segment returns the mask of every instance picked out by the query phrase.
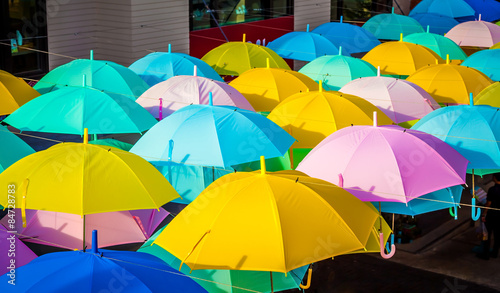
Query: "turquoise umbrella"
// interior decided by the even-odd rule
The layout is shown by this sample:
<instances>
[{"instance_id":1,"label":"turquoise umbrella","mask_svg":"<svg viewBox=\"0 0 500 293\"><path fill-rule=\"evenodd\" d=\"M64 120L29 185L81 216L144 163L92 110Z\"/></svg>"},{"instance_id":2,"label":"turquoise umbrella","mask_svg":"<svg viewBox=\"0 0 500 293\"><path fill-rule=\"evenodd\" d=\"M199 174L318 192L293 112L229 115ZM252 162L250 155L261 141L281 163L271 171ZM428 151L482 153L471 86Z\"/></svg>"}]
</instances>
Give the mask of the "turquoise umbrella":
<instances>
[{"instance_id":1,"label":"turquoise umbrella","mask_svg":"<svg viewBox=\"0 0 500 293\"><path fill-rule=\"evenodd\" d=\"M193 75L196 69L196 75L223 82L223 80L212 67L205 62L197 58L181 53L171 52L171 46L169 43L168 52L157 52L151 53L133 63L129 67L132 71L139 75L150 87L174 76L183 75Z\"/></svg>"},{"instance_id":2,"label":"turquoise umbrella","mask_svg":"<svg viewBox=\"0 0 500 293\"><path fill-rule=\"evenodd\" d=\"M369 63L363 60L348 56L339 55L333 56L326 56L320 57L310 62L301 68L299 72L309 77L317 82L321 80L324 88L328 90L332 90L337 91L346 84L355 79L363 77L373 76L377 76L377 69Z\"/></svg>"},{"instance_id":3,"label":"turquoise umbrella","mask_svg":"<svg viewBox=\"0 0 500 293\"><path fill-rule=\"evenodd\" d=\"M39 93L43 94L69 86L72 87L82 87L82 76L86 74L86 86L100 90L108 93L119 94L134 100L147 90L149 87L138 75L131 70L123 66L110 61L93 60L93 51L91 51L90 59L77 59L53 69L40 80L34 87Z\"/></svg>"},{"instance_id":4,"label":"turquoise umbrella","mask_svg":"<svg viewBox=\"0 0 500 293\"><path fill-rule=\"evenodd\" d=\"M464 66L471 67L480 71L486 75L491 79L495 81L500 81L500 49L491 49L487 50L479 51L469 56L461 65Z\"/></svg>"},{"instance_id":5,"label":"turquoise umbrella","mask_svg":"<svg viewBox=\"0 0 500 293\"><path fill-rule=\"evenodd\" d=\"M462 0L423 0L418 4L411 10L409 15L412 16L419 13L433 13L453 18L460 18L472 16L472 18L475 14L475 10L466 2Z\"/></svg>"},{"instance_id":6,"label":"turquoise umbrella","mask_svg":"<svg viewBox=\"0 0 500 293\"><path fill-rule=\"evenodd\" d=\"M84 128L88 128L89 134L134 133L140 133L152 127L157 121L150 113L134 101L121 95L102 92L94 89L83 87L69 87L42 95L28 102L6 118L4 122L23 131L29 131L84 135Z\"/></svg>"},{"instance_id":7,"label":"turquoise umbrella","mask_svg":"<svg viewBox=\"0 0 500 293\"><path fill-rule=\"evenodd\" d=\"M180 271L190 277L209 292L214 293L235 293L256 292L270 292L270 283L269 272L232 270L195 270L191 271L187 266L183 266ZM291 289L299 289L299 286L307 270L308 266L304 266L293 270L287 274L274 272L272 274L273 286L275 292ZM153 243L158 236L165 228L164 227L154 234L138 251L156 256L174 268L180 268L181 261L164 249Z\"/></svg>"},{"instance_id":8,"label":"turquoise umbrella","mask_svg":"<svg viewBox=\"0 0 500 293\"><path fill-rule=\"evenodd\" d=\"M468 57L463 50L453 41L441 35L430 33L430 28L428 25L426 33L417 33L406 36L404 36L403 41L416 44L421 45L433 51L437 54L442 58L446 60L448 55L450 60L464 60Z\"/></svg>"},{"instance_id":9,"label":"turquoise umbrella","mask_svg":"<svg viewBox=\"0 0 500 293\"><path fill-rule=\"evenodd\" d=\"M449 31L450 29L459 24L459 22L453 18L437 14L431 13L419 13L410 16L418 21L424 28L428 26L430 27L430 32L436 34L443 35Z\"/></svg>"},{"instance_id":10,"label":"turquoise umbrella","mask_svg":"<svg viewBox=\"0 0 500 293\"><path fill-rule=\"evenodd\" d=\"M414 33L425 32L419 22L412 18L408 16L400 15L394 13L394 7L391 14L379 14L372 17L365 23L362 27L370 32L379 39L390 40L399 40L401 33L405 36Z\"/></svg>"},{"instance_id":11,"label":"turquoise umbrella","mask_svg":"<svg viewBox=\"0 0 500 293\"><path fill-rule=\"evenodd\" d=\"M8 167L17 161L35 152L31 147L18 137L7 129L7 127L0 125L0 173L4 171Z\"/></svg>"}]
</instances>

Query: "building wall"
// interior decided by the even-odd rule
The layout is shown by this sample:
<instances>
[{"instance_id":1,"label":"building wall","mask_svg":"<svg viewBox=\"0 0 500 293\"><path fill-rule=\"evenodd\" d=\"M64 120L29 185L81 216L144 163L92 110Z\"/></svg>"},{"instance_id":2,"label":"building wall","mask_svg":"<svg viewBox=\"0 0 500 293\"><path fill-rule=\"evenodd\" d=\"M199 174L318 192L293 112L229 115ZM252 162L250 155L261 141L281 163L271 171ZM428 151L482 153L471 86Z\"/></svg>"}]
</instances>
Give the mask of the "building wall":
<instances>
[{"instance_id":1,"label":"building wall","mask_svg":"<svg viewBox=\"0 0 500 293\"><path fill-rule=\"evenodd\" d=\"M312 30L323 23L330 22L331 4L331 0L294 0L294 31L305 31L308 23L310 26L310 30Z\"/></svg>"}]
</instances>

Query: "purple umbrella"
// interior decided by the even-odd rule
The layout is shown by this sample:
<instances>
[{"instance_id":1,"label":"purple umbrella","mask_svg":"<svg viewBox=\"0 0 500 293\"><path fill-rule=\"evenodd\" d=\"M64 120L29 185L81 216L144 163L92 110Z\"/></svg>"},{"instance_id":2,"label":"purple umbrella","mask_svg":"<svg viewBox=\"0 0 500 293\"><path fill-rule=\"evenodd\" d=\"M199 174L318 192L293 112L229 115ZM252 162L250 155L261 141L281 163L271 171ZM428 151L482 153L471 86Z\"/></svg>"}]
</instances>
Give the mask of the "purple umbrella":
<instances>
[{"instance_id":1,"label":"purple umbrella","mask_svg":"<svg viewBox=\"0 0 500 293\"><path fill-rule=\"evenodd\" d=\"M0 250L2 254L0 258L0 275L6 274L12 269L16 269L28 263L38 256L32 251L23 243L19 240L16 234L10 232L4 227L0 224L0 239L2 239L0 242ZM12 213L10 213L4 217L11 219L16 219L11 217Z\"/></svg>"}]
</instances>

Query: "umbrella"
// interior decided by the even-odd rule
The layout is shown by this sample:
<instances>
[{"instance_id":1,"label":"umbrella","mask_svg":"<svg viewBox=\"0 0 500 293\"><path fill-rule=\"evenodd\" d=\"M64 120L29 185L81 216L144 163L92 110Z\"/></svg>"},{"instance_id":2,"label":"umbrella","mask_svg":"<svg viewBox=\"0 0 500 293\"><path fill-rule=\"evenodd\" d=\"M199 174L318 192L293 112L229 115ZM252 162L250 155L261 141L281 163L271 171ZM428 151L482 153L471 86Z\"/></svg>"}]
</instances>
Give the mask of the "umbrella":
<instances>
[{"instance_id":1,"label":"umbrella","mask_svg":"<svg viewBox=\"0 0 500 293\"><path fill-rule=\"evenodd\" d=\"M111 138L102 138L104 139L100 139L89 141L89 144L93 144L105 146L111 146L125 151L129 151L132 147L134 145L124 142Z\"/></svg>"},{"instance_id":2,"label":"umbrella","mask_svg":"<svg viewBox=\"0 0 500 293\"><path fill-rule=\"evenodd\" d=\"M481 91L474 99L474 104L479 105L489 105L495 107L499 107L500 109L500 99L498 98L500 94L500 82L495 82L490 85Z\"/></svg>"},{"instance_id":3,"label":"umbrella","mask_svg":"<svg viewBox=\"0 0 500 293\"><path fill-rule=\"evenodd\" d=\"M17 161L24 157L34 153L35 151L27 144L21 139L7 129L8 128L0 125L0 142L1 140L0 149L0 173L4 171L8 167Z\"/></svg>"},{"instance_id":4,"label":"umbrella","mask_svg":"<svg viewBox=\"0 0 500 293\"><path fill-rule=\"evenodd\" d=\"M446 64L432 65L422 68L409 76L406 80L416 84L428 92L438 103L449 104L466 104L469 100L469 93L477 94L483 89L493 82L486 75L475 69L452 64L451 65L448 59Z\"/></svg>"},{"instance_id":5,"label":"umbrella","mask_svg":"<svg viewBox=\"0 0 500 293\"><path fill-rule=\"evenodd\" d=\"M458 45L448 38L438 34L430 33L429 27L427 27L427 33L417 33L406 36L403 39L403 41L416 44L421 45L433 51L437 54L443 59L446 59L448 54L451 60L464 60L468 57L465 53Z\"/></svg>"},{"instance_id":6,"label":"umbrella","mask_svg":"<svg viewBox=\"0 0 500 293\"><path fill-rule=\"evenodd\" d=\"M413 8L410 12L410 16L420 13L432 13L441 15L446 16L452 18L458 18L470 16L474 16L475 12L473 8L466 2L462 0L423 0Z\"/></svg>"},{"instance_id":7,"label":"umbrella","mask_svg":"<svg viewBox=\"0 0 500 293\"><path fill-rule=\"evenodd\" d=\"M495 24L479 20L477 21L470 21L462 23L452 28L445 36L453 41L460 46L469 46L484 47L488 48L500 41L500 26Z\"/></svg>"},{"instance_id":8,"label":"umbrella","mask_svg":"<svg viewBox=\"0 0 500 293\"><path fill-rule=\"evenodd\" d=\"M413 33L425 32L419 22L412 18L408 16L400 15L394 13L394 6L391 14L385 13L379 14L372 17L365 23L362 27L370 32L379 39L390 40L396 40L400 39L401 34L405 35L409 35Z\"/></svg>"},{"instance_id":9,"label":"umbrella","mask_svg":"<svg viewBox=\"0 0 500 293\"><path fill-rule=\"evenodd\" d=\"M376 46L380 44L380 41L369 31L356 25L343 22L343 16L340 17L340 22L333 22L325 23L315 28L312 32L322 35L333 43L338 48L343 47L347 52L354 53L367 52Z\"/></svg>"},{"instance_id":10,"label":"umbrella","mask_svg":"<svg viewBox=\"0 0 500 293\"><path fill-rule=\"evenodd\" d=\"M299 72L309 77L317 82L321 80L324 87L328 90L334 90L336 91L349 82L362 77L375 76L377 71L370 63L360 59L348 56L344 56L340 54L333 56L322 56L308 63L299 70ZM342 51L342 46L339 50Z\"/></svg>"},{"instance_id":11,"label":"umbrella","mask_svg":"<svg viewBox=\"0 0 500 293\"><path fill-rule=\"evenodd\" d=\"M110 291L129 292L167 292L207 292L202 287L185 275L168 266L157 257L144 253L128 251L97 250L97 236L94 236L93 246L94 250L86 252L80 251L58 252L46 254L34 260L27 265L16 270L15 287L8 283L9 275L0 276L0 291L5 292L106 292Z\"/></svg>"},{"instance_id":12,"label":"umbrella","mask_svg":"<svg viewBox=\"0 0 500 293\"><path fill-rule=\"evenodd\" d=\"M40 95L39 93L26 83L23 79L15 77L15 76L5 71L0 70L0 115L10 114L24 104L34 98Z\"/></svg>"},{"instance_id":13,"label":"umbrella","mask_svg":"<svg viewBox=\"0 0 500 293\"><path fill-rule=\"evenodd\" d=\"M224 168L238 164L253 161L259 159L259 154L263 153L270 157L282 156L293 143L295 139L273 122L257 113L228 106L215 106L210 105L189 105L175 112L161 121L146 133L134 146L130 151L157 165L167 165L170 161L184 164Z\"/></svg>"},{"instance_id":14,"label":"umbrella","mask_svg":"<svg viewBox=\"0 0 500 293\"><path fill-rule=\"evenodd\" d=\"M170 214L161 207L158 211L149 209L143 210L123 211L93 214L86 216L85 223L85 227L86 235L90 235L92 230L98 229L101 233L100 242L100 246L104 247L130 243L144 242L150 237L161 222ZM22 221L16 221L15 225L15 229L20 235L20 239L27 242L53 246L68 249L74 249L82 246L83 224L83 220L81 216L74 214L61 213L41 210L26 210L26 226L24 229ZM8 226L8 221L5 217L0 222L3 226ZM90 239L86 239L86 246L90 247L91 243ZM21 209L14 209L16 214L21 215Z\"/></svg>"},{"instance_id":15,"label":"umbrella","mask_svg":"<svg viewBox=\"0 0 500 293\"><path fill-rule=\"evenodd\" d=\"M286 272L326 258L363 249L379 218L377 211L366 205L344 190L321 180L305 176L299 173L266 173L264 163L261 172L255 173L240 172L227 175L215 181L194 201L178 214L153 243L165 249L194 270L201 269L217 269Z\"/></svg>"},{"instance_id":16,"label":"umbrella","mask_svg":"<svg viewBox=\"0 0 500 293\"><path fill-rule=\"evenodd\" d=\"M486 21L491 22L496 21L500 19L500 2L493 0L465 0L475 11L475 17L478 18L480 17Z\"/></svg>"},{"instance_id":17,"label":"umbrella","mask_svg":"<svg viewBox=\"0 0 500 293\"><path fill-rule=\"evenodd\" d=\"M175 111L190 104L208 104L210 91L213 96L213 103L216 105L223 105L234 106L243 109L254 111L253 107L249 103L244 96L231 86L225 83L199 76L175 76L152 87L138 98L137 102L150 112L156 118L161 119L171 114ZM159 110L161 105L161 112Z\"/></svg>"},{"instance_id":18,"label":"umbrella","mask_svg":"<svg viewBox=\"0 0 500 293\"><path fill-rule=\"evenodd\" d=\"M223 82L223 80L211 66L199 59L183 53L171 52L171 46L169 43L168 52L157 52L151 53L131 64L129 68L143 79L149 86L153 86L172 77L182 75L191 75L193 72L193 68L196 68L198 75L206 78Z\"/></svg>"},{"instance_id":19,"label":"umbrella","mask_svg":"<svg viewBox=\"0 0 500 293\"><path fill-rule=\"evenodd\" d=\"M422 118L427 114L440 107L437 103L427 92L417 85L405 80L377 75L376 77L367 77L354 80L350 82L341 88L340 92L353 95L358 96L373 104L390 118L394 123L400 123Z\"/></svg>"},{"instance_id":20,"label":"umbrella","mask_svg":"<svg viewBox=\"0 0 500 293\"><path fill-rule=\"evenodd\" d=\"M266 47L246 42L244 33L242 42L227 42L213 49L203 56L201 60L205 61L208 64L220 75L230 75L237 76L250 69L261 67L266 67L266 60L269 59L270 67L275 68L280 68L290 70L290 68L284 60L272 50Z\"/></svg>"},{"instance_id":21,"label":"umbrella","mask_svg":"<svg viewBox=\"0 0 500 293\"><path fill-rule=\"evenodd\" d=\"M283 58L295 60L307 61L311 61L321 56L330 55L335 55L339 54L339 48L326 38L313 32L309 32L309 24L306 32L296 31L287 33L267 44L268 48L274 51ZM348 54L345 51L344 54Z\"/></svg>"},{"instance_id":22,"label":"umbrella","mask_svg":"<svg viewBox=\"0 0 500 293\"><path fill-rule=\"evenodd\" d=\"M214 293L241 293L250 291L263 292L269 292L270 284L269 273L265 272L255 271L227 270L190 270L187 266L183 266L180 271L187 275L192 276L195 281L209 292ZM307 265L291 271L287 274L275 272L272 274L274 292L291 289L299 289L302 281L308 269ZM153 235L138 251L151 254L163 260L172 267L177 268L181 265L181 261L164 249L153 243L159 235L165 228L164 227Z\"/></svg>"},{"instance_id":23,"label":"umbrella","mask_svg":"<svg viewBox=\"0 0 500 293\"><path fill-rule=\"evenodd\" d=\"M500 42L499 42L495 44L488 49L500 49Z\"/></svg>"},{"instance_id":24,"label":"umbrella","mask_svg":"<svg viewBox=\"0 0 500 293\"><path fill-rule=\"evenodd\" d=\"M299 165L296 169L309 175L331 182L340 182L342 186L358 198L364 201L390 201L406 203L418 197L437 190L456 185L464 184L467 165L468 161L451 147L436 137L420 131L409 131L399 126L376 126L376 121L373 126L355 126L342 129L329 136L310 152Z\"/></svg>"},{"instance_id":25,"label":"umbrella","mask_svg":"<svg viewBox=\"0 0 500 293\"><path fill-rule=\"evenodd\" d=\"M402 34L400 37L400 41L394 42L386 42L376 47L367 53L362 59L370 63L376 67L380 66L382 74L395 75L401 75L399 76L409 75L421 68L430 64L441 63L445 61L433 51L425 47L403 41Z\"/></svg>"},{"instance_id":26,"label":"umbrella","mask_svg":"<svg viewBox=\"0 0 500 293\"><path fill-rule=\"evenodd\" d=\"M0 258L0 275L9 274L14 274L14 278L17 270L21 267L25 265L37 257L37 255L27 247L24 243L20 241L18 236L13 226L12 226L7 230L4 226L0 225L0 236L2 240L0 243L0 248L3 252ZM4 219L10 219L11 221L15 219L16 215L13 211L9 210L9 212ZM11 245L15 248L12 252ZM3 282L7 284L7 281ZM4 291L7 292L12 292L10 291ZM15 286L10 287L14 288ZM10 262L14 261L14 263Z\"/></svg>"},{"instance_id":27,"label":"umbrella","mask_svg":"<svg viewBox=\"0 0 500 293\"><path fill-rule=\"evenodd\" d=\"M443 35L449 31L450 29L459 24L459 22L453 18L437 14L431 13L419 13L410 16L421 24L423 28L429 27L429 32L436 34Z\"/></svg>"},{"instance_id":28,"label":"umbrella","mask_svg":"<svg viewBox=\"0 0 500 293\"><path fill-rule=\"evenodd\" d=\"M30 101L17 110L3 121L23 131L29 131L83 135L84 128L88 128L90 134L126 133L140 133L149 129L158 121L135 101L121 95L103 92L95 89L84 87L77 88L73 87L68 87L47 93Z\"/></svg>"},{"instance_id":29,"label":"umbrella","mask_svg":"<svg viewBox=\"0 0 500 293\"><path fill-rule=\"evenodd\" d=\"M34 87L39 92L43 94L69 86L74 87L82 87L82 77L86 75L86 86L108 93L118 94L134 100L142 94L149 86L133 71L119 64L109 61L93 60L93 52L91 50L90 59L77 59L53 69L40 80Z\"/></svg>"},{"instance_id":30,"label":"umbrella","mask_svg":"<svg viewBox=\"0 0 500 293\"><path fill-rule=\"evenodd\" d=\"M467 58L461 65L462 66L470 67L479 70L487 76L494 81L500 81L500 49L490 49L488 50L478 51Z\"/></svg>"},{"instance_id":31,"label":"umbrella","mask_svg":"<svg viewBox=\"0 0 500 293\"><path fill-rule=\"evenodd\" d=\"M256 111L263 112L270 112L277 105L291 95L309 90L317 90L319 85L306 75L290 70L271 68L269 66L266 68L259 68L251 69L229 83L235 88L244 95Z\"/></svg>"}]
</instances>

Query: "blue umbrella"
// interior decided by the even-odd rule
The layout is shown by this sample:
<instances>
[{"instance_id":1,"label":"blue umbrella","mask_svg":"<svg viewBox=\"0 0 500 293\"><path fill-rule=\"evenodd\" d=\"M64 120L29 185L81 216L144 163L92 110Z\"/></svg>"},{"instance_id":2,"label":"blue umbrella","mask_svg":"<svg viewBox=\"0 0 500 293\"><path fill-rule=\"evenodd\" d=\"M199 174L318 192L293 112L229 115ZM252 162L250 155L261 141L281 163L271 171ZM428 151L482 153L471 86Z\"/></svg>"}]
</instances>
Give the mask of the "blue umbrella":
<instances>
[{"instance_id":1,"label":"blue umbrella","mask_svg":"<svg viewBox=\"0 0 500 293\"><path fill-rule=\"evenodd\" d=\"M409 15L412 16L419 13L433 13L453 18L458 18L465 17L474 16L475 10L466 2L462 0L424 0L418 4L411 10Z\"/></svg>"},{"instance_id":2,"label":"blue umbrella","mask_svg":"<svg viewBox=\"0 0 500 293\"><path fill-rule=\"evenodd\" d=\"M479 51L469 56L460 66L464 66L471 67L480 71L486 75L490 78L495 81L500 81L500 49L491 49L487 50Z\"/></svg>"},{"instance_id":3,"label":"blue umbrella","mask_svg":"<svg viewBox=\"0 0 500 293\"><path fill-rule=\"evenodd\" d=\"M418 21L424 28L429 26L429 32L441 35L443 35L449 31L450 29L459 24L459 22L453 18L437 14L431 13L419 13L410 16Z\"/></svg>"},{"instance_id":4,"label":"blue umbrella","mask_svg":"<svg viewBox=\"0 0 500 293\"><path fill-rule=\"evenodd\" d=\"M492 22L496 21L500 19L500 2L493 0L465 0L475 11L475 17L478 18L481 14L481 19L485 21Z\"/></svg>"},{"instance_id":5,"label":"blue umbrella","mask_svg":"<svg viewBox=\"0 0 500 293\"><path fill-rule=\"evenodd\" d=\"M171 52L171 47L169 43L169 48L168 52L157 52L151 53L131 64L129 68L137 74L150 86L152 86L168 79L171 77L181 75L193 75L196 65L196 75L223 82L223 80L212 67L205 62L197 58L181 53Z\"/></svg>"},{"instance_id":6,"label":"blue umbrella","mask_svg":"<svg viewBox=\"0 0 500 293\"><path fill-rule=\"evenodd\" d=\"M319 34L331 41L337 48L341 47L351 54L370 51L373 48L380 44L380 41L369 31L361 27L352 24L344 23L342 15L339 23L335 22L324 23L313 30L311 32Z\"/></svg>"},{"instance_id":7,"label":"blue umbrella","mask_svg":"<svg viewBox=\"0 0 500 293\"><path fill-rule=\"evenodd\" d=\"M405 36L415 33L425 32L419 22L412 18L408 16L400 15L394 13L394 7L391 14L385 13L376 15L370 18L362 27L370 32L379 39L390 40L399 40L401 33Z\"/></svg>"},{"instance_id":8,"label":"blue umbrella","mask_svg":"<svg viewBox=\"0 0 500 293\"><path fill-rule=\"evenodd\" d=\"M274 51L282 58L305 61L311 61L321 56L328 55L335 55L339 54L338 48L326 38L318 34L309 31L309 25L307 31L303 32L297 31L288 33L267 44L268 48ZM343 54L347 55L349 54L345 53Z\"/></svg>"},{"instance_id":9,"label":"blue umbrella","mask_svg":"<svg viewBox=\"0 0 500 293\"><path fill-rule=\"evenodd\" d=\"M14 134L9 131L6 127L0 125L0 173L4 171L8 167L17 161L35 152L30 146L21 139Z\"/></svg>"},{"instance_id":10,"label":"blue umbrella","mask_svg":"<svg viewBox=\"0 0 500 293\"><path fill-rule=\"evenodd\" d=\"M71 292L75 293L82 292L163 292L208 292L187 276L170 267L158 258L149 254L137 252L125 251L97 250L97 248L86 252L80 251L58 252L46 254L35 259L28 264L16 270L15 281L15 286L8 283L10 277L6 274L0 277L0 292ZM97 245L96 235L93 239Z\"/></svg>"}]
</instances>

